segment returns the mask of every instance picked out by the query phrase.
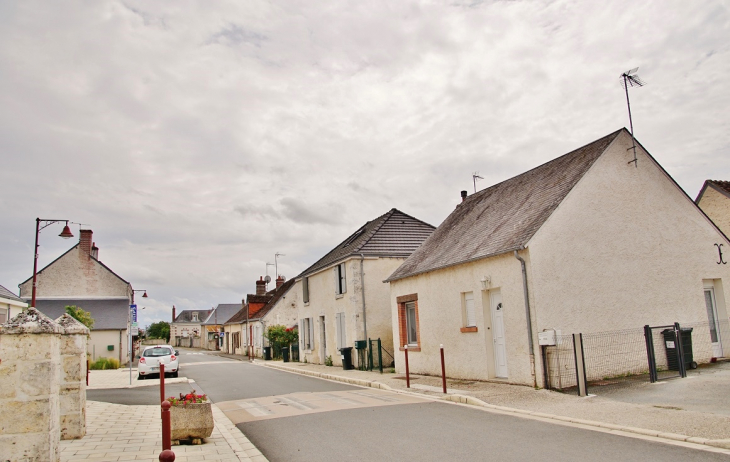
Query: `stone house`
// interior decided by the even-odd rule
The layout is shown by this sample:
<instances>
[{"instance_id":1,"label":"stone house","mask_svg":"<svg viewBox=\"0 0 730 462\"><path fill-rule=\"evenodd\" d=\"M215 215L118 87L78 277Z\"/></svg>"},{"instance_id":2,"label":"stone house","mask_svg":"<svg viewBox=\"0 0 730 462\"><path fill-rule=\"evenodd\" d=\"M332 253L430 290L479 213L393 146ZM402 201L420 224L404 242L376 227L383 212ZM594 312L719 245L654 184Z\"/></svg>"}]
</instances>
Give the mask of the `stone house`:
<instances>
[{"instance_id":1,"label":"stone house","mask_svg":"<svg viewBox=\"0 0 730 462\"><path fill-rule=\"evenodd\" d=\"M223 343L223 339L220 335L224 324L229 319L243 307L241 303L233 304L219 304L211 310L209 315L202 324L202 331L206 334L206 338L201 347L208 350L220 350Z\"/></svg>"},{"instance_id":2,"label":"stone house","mask_svg":"<svg viewBox=\"0 0 730 462\"><path fill-rule=\"evenodd\" d=\"M393 337L389 301L389 286L382 282L435 230L433 226L395 209L392 209L383 215L366 223L316 262L296 277L296 298L300 348L300 360L323 365L330 356L334 365L342 365L339 349L354 346L354 341L380 338L384 349L393 354Z\"/></svg>"},{"instance_id":3,"label":"stone house","mask_svg":"<svg viewBox=\"0 0 730 462\"><path fill-rule=\"evenodd\" d=\"M28 304L22 299L11 292L6 288L0 284L0 324L4 323L11 319L28 307Z\"/></svg>"},{"instance_id":4,"label":"stone house","mask_svg":"<svg viewBox=\"0 0 730 462\"><path fill-rule=\"evenodd\" d=\"M99 260L99 249L92 240L93 230L81 229L79 243L37 272L36 308L47 316L55 319L63 314L66 305L75 305L89 312L95 321L89 340L88 351L94 360L100 357L117 358L121 364L126 363L129 357L128 325L130 310L134 297L133 286ZM19 285L21 298L30 302L32 294L32 276Z\"/></svg>"},{"instance_id":5,"label":"stone house","mask_svg":"<svg viewBox=\"0 0 730 462\"><path fill-rule=\"evenodd\" d=\"M297 293L293 289L295 282L295 278L288 281L282 276L278 276L276 282L276 287L271 293L272 296L263 308L252 314L247 323L251 326L248 330L251 336L251 343L253 347L253 355L257 357L263 357L263 348L270 345L265 336L267 327L275 325L283 325L288 328L297 326ZM244 337L244 343L248 343L245 336Z\"/></svg>"},{"instance_id":6,"label":"stone house","mask_svg":"<svg viewBox=\"0 0 730 462\"><path fill-rule=\"evenodd\" d=\"M728 239L642 146L637 146L638 163L633 163L632 136L624 128L574 151L467 197L463 190L461 203L423 244L387 279L390 283L393 333L399 347L396 358L397 371L404 372L404 347L408 345L410 370L415 373L441 374L439 345L444 344L448 376L469 379L497 379L544 387L540 352L537 333L554 329L564 334L600 332L654 325L700 322L728 322L726 303L730 298L730 265L717 264L717 244L728 245ZM717 338L713 345L716 357L730 355L730 338Z\"/></svg>"},{"instance_id":7,"label":"stone house","mask_svg":"<svg viewBox=\"0 0 730 462\"><path fill-rule=\"evenodd\" d=\"M730 181L706 180L695 201L695 202L703 211L723 232L726 236L730 235ZM722 249L729 254L730 254L730 249ZM729 260L726 257L725 261Z\"/></svg>"},{"instance_id":8,"label":"stone house","mask_svg":"<svg viewBox=\"0 0 730 462\"><path fill-rule=\"evenodd\" d=\"M225 332L222 350L227 353L232 354L248 355L249 338L253 338L252 325L248 321L258 316L258 314L267 304L273 297L274 290L266 292L266 283L262 276L256 283L256 294L247 294L243 307L224 324L223 328Z\"/></svg>"},{"instance_id":9,"label":"stone house","mask_svg":"<svg viewBox=\"0 0 730 462\"><path fill-rule=\"evenodd\" d=\"M170 325L170 341L175 346L197 348L201 348L201 336L204 337L202 324L208 317L212 310L184 310L177 314L175 306L172 307L172 315L173 321Z\"/></svg>"}]
</instances>

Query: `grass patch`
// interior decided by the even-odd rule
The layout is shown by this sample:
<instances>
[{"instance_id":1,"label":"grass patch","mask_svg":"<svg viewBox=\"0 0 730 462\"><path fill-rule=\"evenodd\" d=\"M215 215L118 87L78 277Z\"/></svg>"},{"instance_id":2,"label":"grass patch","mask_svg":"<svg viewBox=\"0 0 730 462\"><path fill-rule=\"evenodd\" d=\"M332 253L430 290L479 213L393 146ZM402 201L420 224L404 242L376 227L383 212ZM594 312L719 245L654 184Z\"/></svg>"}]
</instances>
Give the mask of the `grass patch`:
<instances>
[{"instance_id":1,"label":"grass patch","mask_svg":"<svg viewBox=\"0 0 730 462\"><path fill-rule=\"evenodd\" d=\"M98 370L117 369L121 366L118 360L113 358L109 358L101 357L96 360L95 362L91 363L90 368L92 370Z\"/></svg>"}]
</instances>

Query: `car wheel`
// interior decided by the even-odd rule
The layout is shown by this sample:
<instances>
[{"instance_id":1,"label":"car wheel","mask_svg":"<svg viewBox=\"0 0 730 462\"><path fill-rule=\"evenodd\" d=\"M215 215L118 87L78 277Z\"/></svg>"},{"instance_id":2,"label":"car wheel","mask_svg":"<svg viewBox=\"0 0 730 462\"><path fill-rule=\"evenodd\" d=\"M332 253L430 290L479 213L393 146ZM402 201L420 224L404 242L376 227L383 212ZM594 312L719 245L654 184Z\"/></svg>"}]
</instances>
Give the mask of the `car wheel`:
<instances>
[{"instance_id":1,"label":"car wheel","mask_svg":"<svg viewBox=\"0 0 730 462\"><path fill-rule=\"evenodd\" d=\"M175 371L172 375L173 378L177 378L179 374L177 370L176 373Z\"/></svg>"},{"instance_id":2,"label":"car wheel","mask_svg":"<svg viewBox=\"0 0 730 462\"><path fill-rule=\"evenodd\" d=\"M145 376L144 376L140 374L138 374L138 380L145 380Z\"/></svg>"}]
</instances>

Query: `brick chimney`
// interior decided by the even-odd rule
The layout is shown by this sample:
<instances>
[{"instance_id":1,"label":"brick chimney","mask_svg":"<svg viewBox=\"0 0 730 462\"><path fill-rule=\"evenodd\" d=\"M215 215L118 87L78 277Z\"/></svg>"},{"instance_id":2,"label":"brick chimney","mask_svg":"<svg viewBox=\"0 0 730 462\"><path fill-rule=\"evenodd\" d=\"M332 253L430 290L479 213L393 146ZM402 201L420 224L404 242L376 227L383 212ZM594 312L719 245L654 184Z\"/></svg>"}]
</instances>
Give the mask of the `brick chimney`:
<instances>
[{"instance_id":1,"label":"brick chimney","mask_svg":"<svg viewBox=\"0 0 730 462\"><path fill-rule=\"evenodd\" d=\"M266 293L266 283L263 279L263 277L260 277L260 280L256 281L256 295L265 295Z\"/></svg>"},{"instance_id":2,"label":"brick chimney","mask_svg":"<svg viewBox=\"0 0 730 462\"><path fill-rule=\"evenodd\" d=\"M80 231L79 246L81 250L87 254L92 255L92 238L93 232L89 229L81 229Z\"/></svg>"},{"instance_id":3,"label":"brick chimney","mask_svg":"<svg viewBox=\"0 0 730 462\"><path fill-rule=\"evenodd\" d=\"M276 280L276 289L278 289L285 283L286 279L286 278L280 275L279 275Z\"/></svg>"},{"instance_id":4,"label":"brick chimney","mask_svg":"<svg viewBox=\"0 0 730 462\"><path fill-rule=\"evenodd\" d=\"M466 200L468 192L466 190L462 190L461 193L462 202Z\"/></svg>"},{"instance_id":5,"label":"brick chimney","mask_svg":"<svg viewBox=\"0 0 730 462\"><path fill-rule=\"evenodd\" d=\"M176 309L174 305L173 304L172 311L172 321L174 324L176 317Z\"/></svg>"}]
</instances>

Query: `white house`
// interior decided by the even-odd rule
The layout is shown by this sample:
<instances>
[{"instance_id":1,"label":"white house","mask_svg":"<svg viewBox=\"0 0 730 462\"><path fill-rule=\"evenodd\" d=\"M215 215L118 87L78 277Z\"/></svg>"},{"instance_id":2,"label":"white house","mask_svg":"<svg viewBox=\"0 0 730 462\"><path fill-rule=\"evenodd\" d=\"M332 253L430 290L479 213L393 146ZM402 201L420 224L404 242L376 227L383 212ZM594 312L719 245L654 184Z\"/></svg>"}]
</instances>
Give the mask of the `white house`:
<instances>
[{"instance_id":1,"label":"white house","mask_svg":"<svg viewBox=\"0 0 730 462\"><path fill-rule=\"evenodd\" d=\"M299 324L300 361L323 364L330 356L334 365L342 365L340 348L353 347L355 341L380 338L384 349L393 354L393 343L389 301L389 286L382 281L389 275L433 232L434 227L396 209L392 209L385 214L365 224L324 256L296 277L296 299Z\"/></svg>"},{"instance_id":2,"label":"white house","mask_svg":"<svg viewBox=\"0 0 730 462\"><path fill-rule=\"evenodd\" d=\"M730 181L706 180L695 201L695 202L719 228L723 231L726 236L730 234ZM730 249L725 249L726 252L730 255Z\"/></svg>"},{"instance_id":3,"label":"white house","mask_svg":"<svg viewBox=\"0 0 730 462\"><path fill-rule=\"evenodd\" d=\"M174 346L191 347L198 348L202 347L201 342L201 338L207 338L207 334L204 332L203 323L208 317L213 310L184 310L179 313L176 312L176 309L173 305L173 321L170 325L170 341Z\"/></svg>"},{"instance_id":4,"label":"white house","mask_svg":"<svg viewBox=\"0 0 730 462\"><path fill-rule=\"evenodd\" d=\"M728 239L642 146L636 146L637 162L633 162L632 137L624 128L515 177L502 182L464 199L437 229L390 277L393 334L399 347L396 358L397 370L404 371L404 347L408 345L410 370L416 373L440 374L439 344L444 344L448 375L456 378L493 379L542 386L541 364L537 333L555 328L564 334L591 333L674 323L706 322L705 332L695 332L695 340L712 335L713 356L729 356L727 303L730 298L730 265L718 264L718 245L728 246Z\"/></svg>"},{"instance_id":5,"label":"white house","mask_svg":"<svg viewBox=\"0 0 730 462\"><path fill-rule=\"evenodd\" d=\"M22 299L11 292L0 284L0 324L4 323L11 319L28 307L28 304Z\"/></svg>"}]
</instances>

